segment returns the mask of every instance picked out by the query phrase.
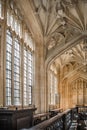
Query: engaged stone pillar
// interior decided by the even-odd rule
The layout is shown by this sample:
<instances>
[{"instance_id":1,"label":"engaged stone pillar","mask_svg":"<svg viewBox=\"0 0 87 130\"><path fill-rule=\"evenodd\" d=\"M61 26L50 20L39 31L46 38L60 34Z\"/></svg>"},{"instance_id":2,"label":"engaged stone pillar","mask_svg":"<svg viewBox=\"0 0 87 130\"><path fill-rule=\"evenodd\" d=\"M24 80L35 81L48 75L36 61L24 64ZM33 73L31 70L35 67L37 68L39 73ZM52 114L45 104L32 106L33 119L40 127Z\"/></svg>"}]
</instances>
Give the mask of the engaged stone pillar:
<instances>
[{"instance_id":1,"label":"engaged stone pillar","mask_svg":"<svg viewBox=\"0 0 87 130\"><path fill-rule=\"evenodd\" d=\"M85 82L84 87L84 96L83 94L84 101L84 105L87 105L87 82Z\"/></svg>"}]
</instances>

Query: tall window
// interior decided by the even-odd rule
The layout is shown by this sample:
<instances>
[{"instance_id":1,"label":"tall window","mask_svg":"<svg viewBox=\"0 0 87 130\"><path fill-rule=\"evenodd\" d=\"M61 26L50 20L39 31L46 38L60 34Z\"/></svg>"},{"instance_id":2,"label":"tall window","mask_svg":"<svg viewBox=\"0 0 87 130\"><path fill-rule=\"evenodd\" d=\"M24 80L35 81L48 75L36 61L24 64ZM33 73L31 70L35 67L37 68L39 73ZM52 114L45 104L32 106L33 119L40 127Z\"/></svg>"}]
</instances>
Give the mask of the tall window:
<instances>
[{"instance_id":1,"label":"tall window","mask_svg":"<svg viewBox=\"0 0 87 130\"><path fill-rule=\"evenodd\" d=\"M13 41L11 34L8 30L7 32L6 39L6 105L10 105L14 104L15 105L19 105L20 103L20 46L18 40L16 39ZM12 100L12 91L14 96L13 97L13 103ZM14 58L14 59L12 58L13 56ZM14 62L14 67L13 65ZM12 73L13 71L13 75ZM12 82L13 80L13 84ZM13 88L14 86L14 90Z\"/></svg>"},{"instance_id":2,"label":"tall window","mask_svg":"<svg viewBox=\"0 0 87 130\"><path fill-rule=\"evenodd\" d=\"M58 93L58 89L56 88L58 87L57 84L58 86L57 81L57 77L54 72L50 72L50 104L54 105L58 102L56 102L56 97Z\"/></svg>"},{"instance_id":3,"label":"tall window","mask_svg":"<svg viewBox=\"0 0 87 130\"><path fill-rule=\"evenodd\" d=\"M11 105L11 101L12 87L12 37L10 32L8 31L7 30L6 41L6 105Z\"/></svg>"},{"instance_id":4,"label":"tall window","mask_svg":"<svg viewBox=\"0 0 87 130\"><path fill-rule=\"evenodd\" d=\"M20 52L20 45L17 39L15 39L14 44L14 103L15 105L19 105L20 103L20 59L21 61Z\"/></svg>"},{"instance_id":5,"label":"tall window","mask_svg":"<svg viewBox=\"0 0 87 130\"><path fill-rule=\"evenodd\" d=\"M19 10L17 10L16 6L13 1L9 1L7 7L7 28L11 31L7 31L6 38L6 105L21 105L21 103L23 103L22 105L27 105L32 104L32 74L33 70L32 66L33 66L32 62L33 58L32 54L33 46L33 41L31 38L30 34L26 25L22 20L23 19L21 14L20 14ZM2 13L1 5L3 5L0 2L0 17ZM11 35L12 33L12 37ZM24 65L24 69L23 67ZM23 83L22 81L23 79ZM22 100L23 98L23 102Z\"/></svg>"},{"instance_id":6,"label":"tall window","mask_svg":"<svg viewBox=\"0 0 87 130\"><path fill-rule=\"evenodd\" d=\"M20 100L21 102L21 89L22 91L21 82L21 78L22 78L21 74L22 72L24 73L23 78L24 83L22 84L23 88L23 99L24 105L27 105L32 104L32 74L33 70L32 66L33 66L32 60L33 60L32 52L28 49L24 48L24 57L22 62L21 59L21 45L20 45L18 40L13 38L12 37L10 32L8 31L7 30L6 41L6 105L19 105L21 104ZM24 67L22 71L21 68L22 66L23 68L23 64L21 63L24 63Z\"/></svg>"},{"instance_id":7,"label":"tall window","mask_svg":"<svg viewBox=\"0 0 87 130\"><path fill-rule=\"evenodd\" d=\"M4 13L3 9L4 10L3 4L3 0L0 0L0 19L1 19L5 18L3 16L3 11Z\"/></svg>"},{"instance_id":8,"label":"tall window","mask_svg":"<svg viewBox=\"0 0 87 130\"><path fill-rule=\"evenodd\" d=\"M2 7L1 0L0 1L0 19L2 15Z\"/></svg>"},{"instance_id":9,"label":"tall window","mask_svg":"<svg viewBox=\"0 0 87 130\"><path fill-rule=\"evenodd\" d=\"M25 48L24 53L24 105L25 105L31 104L31 100L32 86L32 54L29 50L28 52Z\"/></svg>"}]
</instances>

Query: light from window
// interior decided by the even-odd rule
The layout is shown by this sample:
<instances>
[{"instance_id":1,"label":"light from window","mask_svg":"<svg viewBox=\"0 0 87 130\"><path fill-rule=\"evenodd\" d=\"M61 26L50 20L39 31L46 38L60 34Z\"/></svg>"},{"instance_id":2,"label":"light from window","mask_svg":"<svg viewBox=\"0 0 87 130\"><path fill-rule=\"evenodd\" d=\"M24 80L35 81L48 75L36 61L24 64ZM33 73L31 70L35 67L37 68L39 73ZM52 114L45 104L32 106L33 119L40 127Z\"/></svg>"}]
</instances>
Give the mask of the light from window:
<instances>
[{"instance_id":1,"label":"light from window","mask_svg":"<svg viewBox=\"0 0 87 130\"><path fill-rule=\"evenodd\" d=\"M2 7L1 0L0 1L0 19L2 15Z\"/></svg>"},{"instance_id":2,"label":"light from window","mask_svg":"<svg viewBox=\"0 0 87 130\"><path fill-rule=\"evenodd\" d=\"M31 50L33 50L33 42L28 31L27 27L26 27L26 31L24 31L24 26L27 26L26 25L22 20L22 16L18 9L17 11L16 5L15 7L13 1L8 1L11 2L7 7L7 25L10 30L11 30L11 34L8 30L7 32L6 39L6 105L20 105L22 99L24 100L24 104L22 105L27 105L31 104L32 100L32 56L33 58ZM4 0L0 0L0 17L1 17L3 13L2 12L2 1ZM22 54L23 56L23 51L21 51L21 47L22 47L24 51L24 55L23 60L21 60ZM23 43L22 45L21 41L21 37L23 40L22 39ZM26 46L24 50L23 45ZM24 69L22 71L22 69L24 65ZM22 95L22 89L24 95ZM23 79L23 82L20 81ZM25 74L22 76L20 75ZM25 34L23 33L26 32Z\"/></svg>"},{"instance_id":3,"label":"light from window","mask_svg":"<svg viewBox=\"0 0 87 130\"><path fill-rule=\"evenodd\" d=\"M57 78L55 74L53 73L55 72L50 72L50 103L53 105L57 104L56 103L56 98L55 100L56 96L54 95L57 95L58 92L57 89L58 91L57 86L58 88L57 83Z\"/></svg>"},{"instance_id":4,"label":"light from window","mask_svg":"<svg viewBox=\"0 0 87 130\"><path fill-rule=\"evenodd\" d=\"M19 43L17 39L15 39L14 44L14 105L19 105L20 103L20 59L21 61L20 56L20 47Z\"/></svg>"},{"instance_id":5,"label":"light from window","mask_svg":"<svg viewBox=\"0 0 87 130\"><path fill-rule=\"evenodd\" d=\"M3 15L3 2L4 1L0 0L0 18L3 19L4 18Z\"/></svg>"},{"instance_id":6,"label":"light from window","mask_svg":"<svg viewBox=\"0 0 87 130\"><path fill-rule=\"evenodd\" d=\"M7 13L7 25L10 26L10 12L8 8Z\"/></svg>"},{"instance_id":7,"label":"light from window","mask_svg":"<svg viewBox=\"0 0 87 130\"><path fill-rule=\"evenodd\" d=\"M31 96L32 98L31 92L32 94L31 90L32 92L32 53L26 50L24 50L24 105L28 105L31 104L31 99L32 101Z\"/></svg>"},{"instance_id":8,"label":"light from window","mask_svg":"<svg viewBox=\"0 0 87 130\"><path fill-rule=\"evenodd\" d=\"M6 105L11 105L11 98L12 84L12 61L11 63L12 59L12 39L11 34L8 30L7 32L6 39L7 44L5 45L7 45L6 48Z\"/></svg>"}]
</instances>

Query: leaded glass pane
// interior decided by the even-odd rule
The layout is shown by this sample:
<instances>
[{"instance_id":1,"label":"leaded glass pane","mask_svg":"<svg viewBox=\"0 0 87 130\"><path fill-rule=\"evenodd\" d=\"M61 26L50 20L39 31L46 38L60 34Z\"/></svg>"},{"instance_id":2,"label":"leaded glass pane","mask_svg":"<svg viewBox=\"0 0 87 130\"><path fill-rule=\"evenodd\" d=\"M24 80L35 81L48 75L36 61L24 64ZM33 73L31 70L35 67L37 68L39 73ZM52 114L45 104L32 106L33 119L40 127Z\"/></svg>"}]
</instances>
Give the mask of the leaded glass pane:
<instances>
[{"instance_id":1,"label":"leaded glass pane","mask_svg":"<svg viewBox=\"0 0 87 130\"><path fill-rule=\"evenodd\" d=\"M19 105L20 103L20 59L21 61L20 56L20 47L19 43L17 39L15 39L14 44L14 105Z\"/></svg>"},{"instance_id":2,"label":"leaded glass pane","mask_svg":"<svg viewBox=\"0 0 87 130\"><path fill-rule=\"evenodd\" d=\"M4 1L0 0L0 18L3 19L4 18L3 11L4 7L3 9L3 2Z\"/></svg>"},{"instance_id":3,"label":"leaded glass pane","mask_svg":"<svg viewBox=\"0 0 87 130\"><path fill-rule=\"evenodd\" d=\"M31 72L32 68L32 55L30 51L25 49L24 52L24 98L27 98L25 99L24 100L24 105L26 105L31 104L31 100L32 94L31 95L32 90L31 92L32 88L32 70Z\"/></svg>"},{"instance_id":4,"label":"leaded glass pane","mask_svg":"<svg viewBox=\"0 0 87 130\"><path fill-rule=\"evenodd\" d=\"M12 81L11 83L12 79L12 61L11 63L12 57L12 39L11 34L8 30L7 32L6 39L6 44L7 42L6 47L6 105L11 105L11 89L12 91L11 85Z\"/></svg>"}]
</instances>

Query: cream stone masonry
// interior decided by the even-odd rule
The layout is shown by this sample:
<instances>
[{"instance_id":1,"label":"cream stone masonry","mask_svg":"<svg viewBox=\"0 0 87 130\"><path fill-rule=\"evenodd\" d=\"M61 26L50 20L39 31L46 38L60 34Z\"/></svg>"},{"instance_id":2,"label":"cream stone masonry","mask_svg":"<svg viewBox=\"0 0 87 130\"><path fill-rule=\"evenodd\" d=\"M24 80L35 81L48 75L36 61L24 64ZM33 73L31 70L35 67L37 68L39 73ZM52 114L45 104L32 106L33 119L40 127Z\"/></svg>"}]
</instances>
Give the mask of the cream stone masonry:
<instances>
[{"instance_id":1,"label":"cream stone masonry","mask_svg":"<svg viewBox=\"0 0 87 130\"><path fill-rule=\"evenodd\" d=\"M51 105L53 105L53 107L60 107L64 109L70 108L75 106L76 105L87 105L87 0L11 0L7 0L6 4L3 4L4 9L3 7L4 12L2 16L4 16L4 20L3 17L0 18L0 25L1 29L0 34L0 102L4 107L5 105L5 86L6 82L5 78L5 67L6 63L5 58L6 60L5 54L6 54L5 50L6 46L5 43L6 39L6 20L7 20L6 16L8 4L9 2L13 2L15 6L15 14L17 13L16 10L17 8L21 14L20 20L21 19L22 20L21 24L23 24L23 31L21 32L23 34L23 38L21 38L21 33L19 37L18 38L23 47L25 43L24 37L28 31L34 41L34 47L33 51L34 59L33 78L32 95L32 104L34 104L37 109L36 113L40 113L45 112L49 110ZM56 91L57 91L58 97L58 105L57 103L51 104L51 100L52 98L50 94L51 88L50 84L51 80L50 75L50 71L54 72L54 74L56 69L56 75L58 83ZM22 80L21 84L22 88L21 89L22 93L21 94L22 99L21 100L23 106L23 66L21 69L22 71L21 76ZM16 32L12 33L13 36L17 35L16 34ZM19 17L15 18L18 22L19 21ZM54 91L53 94L53 100L55 96L55 95ZM52 89L56 89L54 85ZM31 50L30 46L28 49ZM5 3L5 1L2 2Z\"/></svg>"},{"instance_id":2,"label":"cream stone masonry","mask_svg":"<svg viewBox=\"0 0 87 130\"><path fill-rule=\"evenodd\" d=\"M64 108L65 109L72 106L73 103L69 104L69 101L71 101L70 97L70 93L72 89L70 89L71 83L74 79L75 75L77 75L76 79L80 78L79 73L84 76L82 77L86 79L86 72L84 73L86 67L82 64L81 60L85 59L84 58L85 53L83 51L83 46L85 37L86 39L87 33L87 20L86 13L85 13L87 9L87 2L79 0L80 1L74 0L76 1L68 0L54 0L50 1L44 0L27 0L23 1L19 0L19 1L16 0L16 3L19 9L22 10L22 15L23 13L26 22L29 27L30 30L36 43L35 46L35 76L35 84L34 84L36 87L34 91L35 99L34 102L39 111L45 111L49 110L49 105L50 97L49 92L50 88L49 77L49 71L51 67L51 65L55 63L56 65L56 70L58 67L58 78L59 84L58 82L58 87L60 98L60 102L59 106ZM66 74L67 65L68 63L69 70ZM64 68L65 65L65 70Z\"/></svg>"}]
</instances>

